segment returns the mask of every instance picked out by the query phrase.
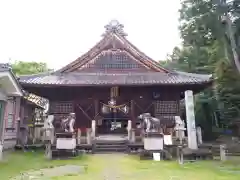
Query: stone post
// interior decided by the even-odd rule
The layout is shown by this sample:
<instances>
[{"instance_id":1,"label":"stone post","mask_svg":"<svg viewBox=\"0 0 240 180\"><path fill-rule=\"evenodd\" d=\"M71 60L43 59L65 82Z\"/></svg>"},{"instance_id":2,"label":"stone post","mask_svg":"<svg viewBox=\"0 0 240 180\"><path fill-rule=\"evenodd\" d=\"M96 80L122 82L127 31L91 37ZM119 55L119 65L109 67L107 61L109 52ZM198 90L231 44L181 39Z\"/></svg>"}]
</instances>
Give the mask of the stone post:
<instances>
[{"instance_id":1,"label":"stone post","mask_svg":"<svg viewBox=\"0 0 240 180\"><path fill-rule=\"evenodd\" d=\"M226 145L220 145L220 157L221 161L226 161L227 157L226 159Z\"/></svg>"},{"instance_id":2,"label":"stone post","mask_svg":"<svg viewBox=\"0 0 240 180\"><path fill-rule=\"evenodd\" d=\"M45 137L44 138L45 140L49 140L51 144L54 144L55 138L54 133L54 129L52 128L46 128L45 131Z\"/></svg>"},{"instance_id":3,"label":"stone post","mask_svg":"<svg viewBox=\"0 0 240 180\"><path fill-rule=\"evenodd\" d=\"M191 90L187 90L186 92L185 90L185 101L186 113L187 123L188 141L188 147L191 149L198 149L197 142L196 130L195 121L194 104L193 96L193 92Z\"/></svg>"},{"instance_id":4,"label":"stone post","mask_svg":"<svg viewBox=\"0 0 240 180\"><path fill-rule=\"evenodd\" d=\"M181 145L179 146L178 147L178 162L181 166L184 162L183 153L183 146Z\"/></svg>"},{"instance_id":5,"label":"stone post","mask_svg":"<svg viewBox=\"0 0 240 180\"><path fill-rule=\"evenodd\" d=\"M131 133L132 125L132 121L130 120L128 120L128 124L127 128L128 134L128 141L131 141Z\"/></svg>"},{"instance_id":6,"label":"stone post","mask_svg":"<svg viewBox=\"0 0 240 180\"><path fill-rule=\"evenodd\" d=\"M92 120L92 122L91 126L92 130L91 134L93 139L95 139L96 133L96 121L94 120Z\"/></svg>"},{"instance_id":7,"label":"stone post","mask_svg":"<svg viewBox=\"0 0 240 180\"><path fill-rule=\"evenodd\" d=\"M0 141L0 161L4 160L3 159L3 145Z\"/></svg>"},{"instance_id":8,"label":"stone post","mask_svg":"<svg viewBox=\"0 0 240 180\"><path fill-rule=\"evenodd\" d=\"M77 144L80 145L81 143L81 129L79 127L77 134Z\"/></svg>"},{"instance_id":9,"label":"stone post","mask_svg":"<svg viewBox=\"0 0 240 180\"><path fill-rule=\"evenodd\" d=\"M52 141L48 140L46 141L46 145L45 149L46 147L45 151L45 155L47 159L51 160L52 159L52 155L51 142Z\"/></svg>"},{"instance_id":10,"label":"stone post","mask_svg":"<svg viewBox=\"0 0 240 180\"><path fill-rule=\"evenodd\" d=\"M131 142L134 143L136 142L135 131L135 129L132 129L131 132Z\"/></svg>"},{"instance_id":11,"label":"stone post","mask_svg":"<svg viewBox=\"0 0 240 180\"><path fill-rule=\"evenodd\" d=\"M91 140L92 139L91 134L91 128L87 128L86 131L87 140L87 144L91 144L92 143Z\"/></svg>"},{"instance_id":12,"label":"stone post","mask_svg":"<svg viewBox=\"0 0 240 180\"><path fill-rule=\"evenodd\" d=\"M141 142L144 143L145 133L145 131L143 127L141 130Z\"/></svg>"},{"instance_id":13,"label":"stone post","mask_svg":"<svg viewBox=\"0 0 240 180\"><path fill-rule=\"evenodd\" d=\"M200 126L198 126L196 131L197 133L198 144L202 144L203 143L202 140L202 131Z\"/></svg>"}]
</instances>

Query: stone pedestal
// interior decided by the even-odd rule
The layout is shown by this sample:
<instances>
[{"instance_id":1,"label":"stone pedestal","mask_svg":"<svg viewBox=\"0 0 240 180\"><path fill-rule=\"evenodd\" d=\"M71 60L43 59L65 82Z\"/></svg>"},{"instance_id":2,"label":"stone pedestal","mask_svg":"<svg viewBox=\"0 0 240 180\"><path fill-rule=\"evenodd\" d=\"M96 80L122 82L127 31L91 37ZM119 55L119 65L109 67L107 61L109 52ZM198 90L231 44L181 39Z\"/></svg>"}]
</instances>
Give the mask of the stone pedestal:
<instances>
[{"instance_id":1,"label":"stone pedestal","mask_svg":"<svg viewBox=\"0 0 240 180\"><path fill-rule=\"evenodd\" d=\"M163 135L158 133L146 133L144 137L144 149L150 151L158 151L163 150Z\"/></svg>"},{"instance_id":2,"label":"stone pedestal","mask_svg":"<svg viewBox=\"0 0 240 180\"><path fill-rule=\"evenodd\" d=\"M59 149L63 149L68 150L75 149L76 147L76 139L74 138L74 134L72 133L56 133L57 142L56 144L56 148Z\"/></svg>"}]
</instances>

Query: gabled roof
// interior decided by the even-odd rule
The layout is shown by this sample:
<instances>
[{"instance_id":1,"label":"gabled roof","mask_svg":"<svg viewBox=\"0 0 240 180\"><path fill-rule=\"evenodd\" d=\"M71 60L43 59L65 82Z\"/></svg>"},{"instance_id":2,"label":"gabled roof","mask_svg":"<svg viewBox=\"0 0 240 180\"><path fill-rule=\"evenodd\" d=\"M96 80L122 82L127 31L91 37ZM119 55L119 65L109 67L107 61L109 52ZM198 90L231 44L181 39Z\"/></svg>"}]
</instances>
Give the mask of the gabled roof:
<instances>
[{"instance_id":1,"label":"gabled roof","mask_svg":"<svg viewBox=\"0 0 240 180\"><path fill-rule=\"evenodd\" d=\"M81 69L81 67L85 66L95 58L101 54L104 50L113 51L111 52L119 51L123 51L136 60L136 62L143 66L144 66L148 69L150 69L154 72L168 72L170 71L162 67L155 61L149 57L137 48L130 42L129 42L126 37L126 33L122 30L124 26L117 21L113 19L109 24L105 26L106 30L104 34L103 33L103 38L92 48L86 53L69 64L57 71L62 73L65 72L72 72L79 68Z\"/></svg>"},{"instance_id":2,"label":"gabled roof","mask_svg":"<svg viewBox=\"0 0 240 180\"><path fill-rule=\"evenodd\" d=\"M127 35L123 30L123 25L116 21L111 21L106 27L105 25L106 30L101 40L92 48L86 53L74 61L62 68L54 72L20 77L20 82L25 86L45 85L48 86L90 86L105 85L109 86L116 85L160 85L193 84L206 84L211 82L211 76L207 75L201 75L179 72L168 70L160 66L161 65L152 59L135 47L132 43L127 40L126 35Z\"/></svg>"}]
</instances>

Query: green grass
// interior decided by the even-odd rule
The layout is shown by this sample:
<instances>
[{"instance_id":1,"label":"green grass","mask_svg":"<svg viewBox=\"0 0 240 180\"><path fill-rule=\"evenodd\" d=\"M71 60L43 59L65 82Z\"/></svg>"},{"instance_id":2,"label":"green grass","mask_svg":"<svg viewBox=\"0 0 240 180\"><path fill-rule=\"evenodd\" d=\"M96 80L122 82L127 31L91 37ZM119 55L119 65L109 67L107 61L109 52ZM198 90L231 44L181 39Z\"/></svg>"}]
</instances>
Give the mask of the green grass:
<instances>
[{"instance_id":1,"label":"green grass","mask_svg":"<svg viewBox=\"0 0 240 180\"><path fill-rule=\"evenodd\" d=\"M41 168L51 168L55 166L58 166L68 164L74 165L76 164L83 165L84 163L87 159L87 157L79 157L74 159L68 160L53 160L51 161L44 158L44 153L42 152L23 152L19 151L21 152L15 152L7 154L4 158L5 160L2 162L0 162L0 179L2 180L6 180L17 175L22 172L25 172L29 170L37 170Z\"/></svg>"},{"instance_id":2,"label":"green grass","mask_svg":"<svg viewBox=\"0 0 240 180\"><path fill-rule=\"evenodd\" d=\"M81 179L88 180L101 180L105 178L109 180L121 179L124 180L174 180L240 180L240 160L223 163L216 161L201 161L193 163L187 163L181 166L176 161L166 161L156 162L148 160L144 160L140 161L138 156L132 156L116 154L104 155L89 155L69 160L55 160L53 161L45 160L43 153L30 153L16 152L8 155L6 161L7 162L0 163L0 180L6 180L24 171L43 168L50 168L56 166L69 164L84 165L87 167L86 171L77 175L69 174L63 177L56 177L51 179L60 180L77 180Z\"/></svg>"}]
</instances>

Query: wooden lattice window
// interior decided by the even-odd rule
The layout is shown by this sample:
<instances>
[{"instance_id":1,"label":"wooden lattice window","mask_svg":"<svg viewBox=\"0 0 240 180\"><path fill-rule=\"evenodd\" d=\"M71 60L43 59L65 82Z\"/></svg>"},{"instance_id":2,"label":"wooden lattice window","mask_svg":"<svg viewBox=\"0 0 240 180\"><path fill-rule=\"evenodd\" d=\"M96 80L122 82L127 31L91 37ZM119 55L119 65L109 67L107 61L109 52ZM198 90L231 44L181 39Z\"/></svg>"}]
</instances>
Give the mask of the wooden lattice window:
<instances>
[{"instance_id":1,"label":"wooden lattice window","mask_svg":"<svg viewBox=\"0 0 240 180\"><path fill-rule=\"evenodd\" d=\"M155 104L155 114L162 115L166 114L170 115L174 115L178 114L179 110L179 105L178 101L155 101L154 106Z\"/></svg>"},{"instance_id":2,"label":"wooden lattice window","mask_svg":"<svg viewBox=\"0 0 240 180\"><path fill-rule=\"evenodd\" d=\"M124 70L125 69L136 69L143 68L143 66L138 63L128 55L126 53L122 52L117 52L111 53L105 53L99 56L94 60L90 63L85 66L85 68L90 69L97 69L101 70L112 69Z\"/></svg>"},{"instance_id":3,"label":"wooden lattice window","mask_svg":"<svg viewBox=\"0 0 240 180\"><path fill-rule=\"evenodd\" d=\"M50 103L50 113L58 113L56 114L61 113L61 114L68 113L72 113L74 111L73 104L72 102L52 102L54 103Z\"/></svg>"}]
</instances>

